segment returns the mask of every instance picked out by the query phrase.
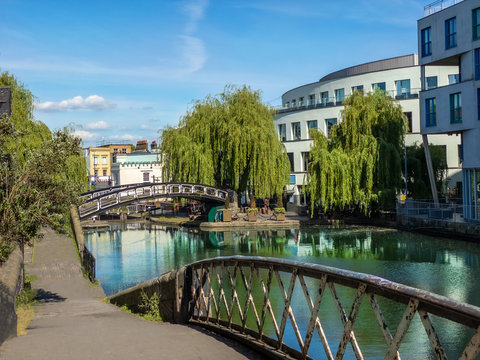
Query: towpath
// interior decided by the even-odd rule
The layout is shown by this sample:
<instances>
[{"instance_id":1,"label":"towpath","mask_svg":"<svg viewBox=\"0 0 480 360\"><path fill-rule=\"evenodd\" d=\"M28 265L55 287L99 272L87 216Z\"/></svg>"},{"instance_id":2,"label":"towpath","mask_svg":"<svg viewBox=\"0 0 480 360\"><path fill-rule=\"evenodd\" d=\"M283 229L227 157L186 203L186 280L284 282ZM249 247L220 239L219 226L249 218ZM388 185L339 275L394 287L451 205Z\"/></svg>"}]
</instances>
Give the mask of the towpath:
<instances>
[{"instance_id":1,"label":"towpath","mask_svg":"<svg viewBox=\"0 0 480 360\"><path fill-rule=\"evenodd\" d=\"M232 341L194 327L165 323L149 322L122 311L115 306L101 301L105 296L100 286L92 286L83 276L74 244L71 238L57 234L50 229L44 229L44 238L36 243L33 263L30 254L26 254L26 272L39 278L33 282L33 288L38 289L39 303L36 307L35 317L29 327L26 335L7 340L0 348L0 359L7 360L33 359L37 360L76 359L204 359L262 359L259 354Z\"/></svg>"}]
</instances>

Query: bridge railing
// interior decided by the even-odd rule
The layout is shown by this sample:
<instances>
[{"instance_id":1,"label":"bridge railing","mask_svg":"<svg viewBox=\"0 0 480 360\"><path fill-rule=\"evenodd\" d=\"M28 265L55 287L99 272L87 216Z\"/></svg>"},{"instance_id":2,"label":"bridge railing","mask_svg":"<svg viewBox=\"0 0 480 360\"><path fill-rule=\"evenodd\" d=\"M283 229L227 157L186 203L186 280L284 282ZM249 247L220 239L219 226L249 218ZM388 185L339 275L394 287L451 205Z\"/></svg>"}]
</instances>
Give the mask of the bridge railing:
<instances>
[{"instance_id":1,"label":"bridge railing","mask_svg":"<svg viewBox=\"0 0 480 360\"><path fill-rule=\"evenodd\" d=\"M79 213L81 219L94 215L115 207L125 205L132 202L150 198L163 197L171 197L169 198L180 197L206 198L224 201L228 195L227 191L215 188L207 185L186 183L144 183L140 184L135 184L113 187L109 189L105 189L94 192L82 194L84 200L83 204L79 206Z\"/></svg>"},{"instance_id":2,"label":"bridge railing","mask_svg":"<svg viewBox=\"0 0 480 360\"><path fill-rule=\"evenodd\" d=\"M233 257L209 259L197 262L186 267L191 280L183 291L191 295L190 322L233 337L279 357L290 357L302 359L322 357L332 359L373 357L369 347L373 341L375 346L385 359L400 359L400 347L408 337L410 342L403 346L412 347L411 339L424 334L426 349L414 348L418 358L434 357L445 360L451 354L450 343L452 338L466 333L466 341L456 358L473 359L480 353L480 308L452 300L445 297L389 281L379 277L319 265L269 258L235 256ZM437 324L440 329L447 328L454 333L441 334L437 333ZM377 336L370 336L368 342L363 341L364 337L376 331ZM378 329L370 328L372 322L378 325ZM339 325L335 331L331 324L335 322ZM459 326L468 330L456 332Z\"/></svg>"}]
</instances>

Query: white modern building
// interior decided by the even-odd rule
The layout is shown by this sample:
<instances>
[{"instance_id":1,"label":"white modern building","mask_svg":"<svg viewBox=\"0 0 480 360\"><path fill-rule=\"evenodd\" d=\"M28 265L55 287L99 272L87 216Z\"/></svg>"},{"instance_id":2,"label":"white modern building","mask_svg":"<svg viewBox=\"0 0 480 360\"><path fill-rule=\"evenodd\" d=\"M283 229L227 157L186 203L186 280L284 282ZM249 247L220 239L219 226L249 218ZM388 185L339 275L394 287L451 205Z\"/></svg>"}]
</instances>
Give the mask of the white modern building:
<instances>
[{"instance_id":1,"label":"white modern building","mask_svg":"<svg viewBox=\"0 0 480 360\"><path fill-rule=\"evenodd\" d=\"M136 152L129 154L119 154L116 156L116 160L112 165L112 169L113 185L121 185L160 181L162 175L160 153Z\"/></svg>"},{"instance_id":2,"label":"white modern building","mask_svg":"<svg viewBox=\"0 0 480 360\"><path fill-rule=\"evenodd\" d=\"M344 97L350 95L356 90L367 92L374 91L379 88L398 100L408 120L408 133L405 141L407 147L416 143L421 144L419 94L422 87L420 69L417 54L412 54L363 64L340 70L327 75L316 82L300 86L288 91L282 95L282 106L278 109L275 124L279 135L286 148L291 164L290 184L288 190L292 200L299 205L302 201L301 196L301 189L306 180L306 169L312 141L309 136L309 129L314 128L324 132L328 136L331 126L341 120L341 112L344 108L342 104ZM447 179L450 187L454 187L461 179L458 147L460 143L460 137L457 133L447 135L432 135L429 139L431 145L440 145L445 147L448 168ZM434 88L448 85L457 76L458 68L454 66L432 66L426 69L424 80L428 88Z\"/></svg>"},{"instance_id":3,"label":"white modern building","mask_svg":"<svg viewBox=\"0 0 480 360\"><path fill-rule=\"evenodd\" d=\"M456 80L446 84L439 84L434 90L423 86L420 95L421 120L420 127L421 133L426 135L429 140L441 133L461 137L462 156L463 204L469 206L464 209L464 217L468 219L479 219L480 183L480 0L468 0L462 1L456 0L447 2L437 2L425 8L425 17L418 21L418 43L422 80L427 79L432 69L456 69Z\"/></svg>"}]
</instances>

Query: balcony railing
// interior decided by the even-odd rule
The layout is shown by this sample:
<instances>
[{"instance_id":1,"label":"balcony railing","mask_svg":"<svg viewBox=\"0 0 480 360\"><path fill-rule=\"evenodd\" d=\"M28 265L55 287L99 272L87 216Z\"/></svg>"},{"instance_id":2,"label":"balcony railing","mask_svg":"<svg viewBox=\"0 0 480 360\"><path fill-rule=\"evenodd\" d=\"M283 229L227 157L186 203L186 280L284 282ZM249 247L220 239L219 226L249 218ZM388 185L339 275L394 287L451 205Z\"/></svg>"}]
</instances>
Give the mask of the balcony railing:
<instances>
[{"instance_id":1,"label":"balcony railing","mask_svg":"<svg viewBox=\"0 0 480 360\"><path fill-rule=\"evenodd\" d=\"M424 15L425 17L431 15L444 9L454 5L463 1L464 0L438 0L424 7Z\"/></svg>"}]
</instances>

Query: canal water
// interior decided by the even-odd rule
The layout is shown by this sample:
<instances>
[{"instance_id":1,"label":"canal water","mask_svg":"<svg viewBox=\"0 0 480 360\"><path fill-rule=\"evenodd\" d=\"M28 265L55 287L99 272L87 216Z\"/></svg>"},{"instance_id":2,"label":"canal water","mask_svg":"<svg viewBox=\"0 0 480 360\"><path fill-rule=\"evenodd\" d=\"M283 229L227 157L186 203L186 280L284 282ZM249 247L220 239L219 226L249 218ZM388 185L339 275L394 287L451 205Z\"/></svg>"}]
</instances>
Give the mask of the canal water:
<instances>
[{"instance_id":1,"label":"canal water","mask_svg":"<svg viewBox=\"0 0 480 360\"><path fill-rule=\"evenodd\" d=\"M480 246L473 243L444 239L387 229L360 227L311 227L298 229L258 231L248 230L221 232L204 232L197 229L186 229L139 223L111 225L108 230L85 232L87 246L95 257L97 262L96 275L107 296L194 261L218 256L247 255L275 257L336 267L375 275L397 282L443 295L456 300L480 306ZM368 302L364 299L354 329L365 358L383 358L387 347ZM421 322L417 315L400 348L401 359L423 359L434 358ZM448 349L447 354L457 358L473 333L470 329L434 317L434 324L438 329L440 339ZM325 295L320 313L324 321L328 339L334 355L343 330L340 317L331 299ZM379 302L387 322L393 333L406 307L381 298ZM304 335L310 314L300 308L306 305L302 291L296 289L292 305L300 330ZM342 288L338 290L348 317L351 304L355 295L353 290ZM326 358L318 334L313 340L310 355L315 358ZM286 342L294 348L299 348L292 328L289 324L285 334ZM267 322L267 329L274 338L273 325ZM354 357L350 345L344 358ZM276 300L280 309L283 300L279 292ZM256 328L252 317L252 328Z\"/></svg>"}]
</instances>

